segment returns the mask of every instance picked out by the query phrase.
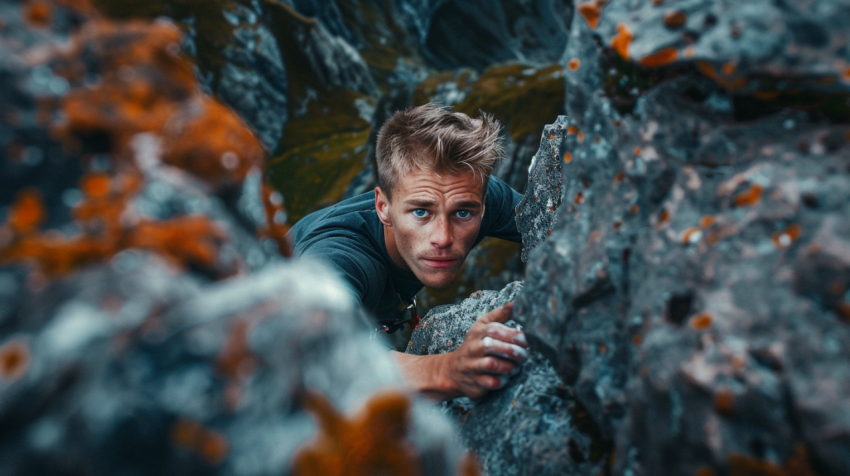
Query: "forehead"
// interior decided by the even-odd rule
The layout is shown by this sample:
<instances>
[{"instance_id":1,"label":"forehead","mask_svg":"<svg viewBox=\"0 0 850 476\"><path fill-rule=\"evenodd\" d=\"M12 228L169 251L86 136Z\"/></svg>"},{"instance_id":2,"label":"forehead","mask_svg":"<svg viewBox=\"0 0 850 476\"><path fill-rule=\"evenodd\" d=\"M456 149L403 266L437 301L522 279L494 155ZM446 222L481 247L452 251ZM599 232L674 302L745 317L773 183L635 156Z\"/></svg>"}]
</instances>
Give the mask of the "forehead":
<instances>
[{"instance_id":1,"label":"forehead","mask_svg":"<svg viewBox=\"0 0 850 476\"><path fill-rule=\"evenodd\" d=\"M482 177L471 172L454 173L415 169L400 176L394 188L393 194L395 199L402 202L406 201L427 199L451 202L456 201L474 201L483 202L486 185Z\"/></svg>"}]
</instances>

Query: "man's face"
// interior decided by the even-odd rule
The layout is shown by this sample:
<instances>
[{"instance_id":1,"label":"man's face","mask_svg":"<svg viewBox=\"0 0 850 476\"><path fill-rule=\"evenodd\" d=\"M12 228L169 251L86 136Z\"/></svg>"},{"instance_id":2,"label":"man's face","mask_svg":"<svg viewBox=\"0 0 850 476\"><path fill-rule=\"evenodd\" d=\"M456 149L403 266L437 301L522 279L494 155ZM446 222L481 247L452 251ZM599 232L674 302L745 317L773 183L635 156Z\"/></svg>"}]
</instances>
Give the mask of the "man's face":
<instances>
[{"instance_id":1,"label":"man's face","mask_svg":"<svg viewBox=\"0 0 850 476\"><path fill-rule=\"evenodd\" d=\"M451 284L472 247L479 230L484 211L484 187L481 178L468 173L453 175L445 173L439 175L430 171L416 170L400 177L394 188L392 201L380 189L376 188L376 207L379 217L386 228L385 238L389 252L395 262L404 269L409 269L427 287L444 288Z\"/></svg>"}]
</instances>

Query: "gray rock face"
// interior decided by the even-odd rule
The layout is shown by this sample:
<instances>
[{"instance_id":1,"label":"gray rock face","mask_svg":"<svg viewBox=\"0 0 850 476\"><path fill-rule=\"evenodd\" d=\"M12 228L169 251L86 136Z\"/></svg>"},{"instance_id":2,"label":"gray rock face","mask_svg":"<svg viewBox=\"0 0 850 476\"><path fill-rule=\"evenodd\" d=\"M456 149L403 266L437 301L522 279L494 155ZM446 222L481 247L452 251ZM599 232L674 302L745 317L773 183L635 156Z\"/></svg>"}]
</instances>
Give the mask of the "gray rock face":
<instances>
[{"instance_id":1,"label":"gray rock face","mask_svg":"<svg viewBox=\"0 0 850 476\"><path fill-rule=\"evenodd\" d=\"M685 70L653 80L640 68L613 67L584 18L577 16L563 60L572 64L567 75L567 112L585 137L571 146L572 161L563 165L563 201L550 237L529 254L526 279L515 310L534 347L551 359L556 370L599 426L601 437L615 442L614 474L750 474L760 471L782 474L843 474L848 466L848 407L850 331L847 326L848 279L846 230L850 184L846 125L831 125L811 119L816 116L788 110L752 116L741 111L743 102L724 81ZM711 57L718 61L741 61L740 67L752 74L770 69L770 81L780 81L820 62L820 54L832 55L829 64L844 64L834 49L800 49L799 64L790 68L790 55L758 56L757 51L773 40L796 44L793 35L766 36L761 40L723 39L726 48L712 47ZM617 21L626 21L635 33L630 55L640 59L667 38L641 12L674 8L612 2L605 9L598 30L606 46ZM643 81L644 92L630 115L620 115L611 80ZM718 26L742 21L742 31L759 31L748 2L717 13ZM700 29L707 10L722 8L720 2L680 5ZM757 23L776 31L793 21ZM696 51L704 51L713 36L701 35ZM529 187L557 188L532 177ZM831 20L824 19L819 31L835 31ZM841 17L841 2L827 7ZM763 7L761 14L776 14L775 7Z\"/></svg>"},{"instance_id":2,"label":"gray rock face","mask_svg":"<svg viewBox=\"0 0 850 476\"><path fill-rule=\"evenodd\" d=\"M556 60L562 52L565 44L573 8L571 0L540 0L529 2L514 2L496 3L485 9L477 4L461 1L448 0L439 2L423 1L402 1L400 8L407 18L410 29L419 39L423 55L433 67L444 69L470 67L481 69L493 64L512 60L535 64L545 64Z\"/></svg>"},{"instance_id":3,"label":"gray rock face","mask_svg":"<svg viewBox=\"0 0 850 476\"><path fill-rule=\"evenodd\" d=\"M444 413L457 423L461 440L467 448L475 449L486 475L502 475L539 474L545 475L593 474L601 468L604 451L590 435L598 436L598 430L554 370L548 360L538 353L532 352L530 359L523 365L521 373L513 378L505 387L477 401L459 397L442 405ZM418 355L435 354L452 351L461 345L468 330L480 316L513 300L521 289L520 283L513 282L500 291L478 291L469 298L456 305L439 306L428 313L414 332L407 352ZM516 324L509 320L509 327Z\"/></svg>"}]
</instances>

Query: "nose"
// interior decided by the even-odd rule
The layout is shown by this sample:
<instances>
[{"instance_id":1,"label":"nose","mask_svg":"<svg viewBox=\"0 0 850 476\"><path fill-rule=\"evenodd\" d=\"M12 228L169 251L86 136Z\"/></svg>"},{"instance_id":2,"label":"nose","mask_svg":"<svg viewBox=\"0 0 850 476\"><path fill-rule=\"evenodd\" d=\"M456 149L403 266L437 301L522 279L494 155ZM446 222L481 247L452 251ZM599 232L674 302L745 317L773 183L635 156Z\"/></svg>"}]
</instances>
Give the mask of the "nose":
<instances>
[{"instance_id":1,"label":"nose","mask_svg":"<svg viewBox=\"0 0 850 476\"><path fill-rule=\"evenodd\" d=\"M432 245L438 248L445 248L450 247L453 243L453 239L451 227L449 220L444 217L440 217L432 222L432 227L430 235L430 241Z\"/></svg>"}]
</instances>

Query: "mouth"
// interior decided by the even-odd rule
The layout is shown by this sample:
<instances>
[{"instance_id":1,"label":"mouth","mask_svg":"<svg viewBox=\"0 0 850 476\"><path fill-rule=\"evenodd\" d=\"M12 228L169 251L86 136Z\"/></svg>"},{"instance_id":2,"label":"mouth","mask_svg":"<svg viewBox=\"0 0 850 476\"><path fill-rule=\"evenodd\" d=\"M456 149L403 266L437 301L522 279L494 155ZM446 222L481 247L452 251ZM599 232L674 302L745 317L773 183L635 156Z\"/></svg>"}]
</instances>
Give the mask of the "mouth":
<instances>
[{"instance_id":1,"label":"mouth","mask_svg":"<svg viewBox=\"0 0 850 476\"><path fill-rule=\"evenodd\" d=\"M427 266L435 268L449 268L455 266L460 260L456 258L422 258L421 261Z\"/></svg>"}]
</instances>

